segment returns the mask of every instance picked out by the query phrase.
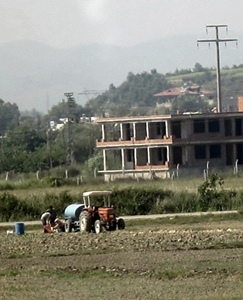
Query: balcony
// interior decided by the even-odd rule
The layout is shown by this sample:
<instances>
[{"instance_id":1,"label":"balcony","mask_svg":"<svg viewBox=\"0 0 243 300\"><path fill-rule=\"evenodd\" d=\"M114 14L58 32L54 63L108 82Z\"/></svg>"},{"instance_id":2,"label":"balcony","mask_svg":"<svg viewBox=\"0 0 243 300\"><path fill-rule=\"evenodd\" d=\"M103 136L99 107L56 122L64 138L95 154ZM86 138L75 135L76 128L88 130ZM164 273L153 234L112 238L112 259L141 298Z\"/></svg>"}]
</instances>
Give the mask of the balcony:
<instances>
[{"instance_id":1,"label":"balcony","mask_svg":"<svg viewBox=\"0 0 243 300\"><path fill-rule=\"evenodd\" d=\"M167 160L164 165L153 165L148 163L145 165L135 165L135 170L168 170L169 168L169 163Z\"/></svg>"},{"instance_id":2,"label":"balcony","mask_svg":"<svg viewBox=\"0 0 243 300\"><path fill-rule=\"evenodd\" d=\"M157 139L146 138L143 140L137 140L137 139L133 137L129 140L123 140L119 139L118 141L106 141L102 139L100 140L96 140L96 144L98 148L111 148L118 147L116 148L127 147L146 146L151 145L149 146L158 145L163 145L172 144L174 139L171 135L170 137L163 136L163 138Z\"/></svg>"}]
</instances>

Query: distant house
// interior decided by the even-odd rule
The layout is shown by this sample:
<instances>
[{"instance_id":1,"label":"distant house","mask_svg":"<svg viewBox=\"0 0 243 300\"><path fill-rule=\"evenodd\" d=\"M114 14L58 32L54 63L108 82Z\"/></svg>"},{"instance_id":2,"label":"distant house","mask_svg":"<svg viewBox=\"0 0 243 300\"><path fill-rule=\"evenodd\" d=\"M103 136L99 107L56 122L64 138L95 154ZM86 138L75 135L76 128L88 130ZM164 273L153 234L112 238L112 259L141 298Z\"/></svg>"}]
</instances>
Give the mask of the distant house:
<instances>
[{"instance_id":1,"label":"distant house","mask_svg":"<svg viewBox=\"0 0 243 300\"><path fill-rule=\"evenodd\" d=\"M157 107L165 106L166 107L170 107L173 100L174 99L180 96L197 96L204 97L204 100L211 104L213 103L214 93L214 92L206 90L204 90L198 85L189 85L185 84L184 86L180 87L171 88L165 91L160 92L154 95L154 97L158 97L160 99L157 103Z\"/></svg>"},{"instance_id":2,"label":"distant house","mask_svg":"<svg viewBox=\"0 0 243 300\"><path fill-rule=\"evenodd\" d=\"M50 121L50 129L54 131L58 130L62 130L66 124L68 124L69 120L72 123L74 123L74 120L71 118L66 117L64 118L59 118L59 120L58 122L54 121ZM96 119L97 118L93 116L91 117L86 117L84 114L83 116L79 118L78 123L83 123L87 122L90 123L94 123Z\"/></svg>"}]
</instances>

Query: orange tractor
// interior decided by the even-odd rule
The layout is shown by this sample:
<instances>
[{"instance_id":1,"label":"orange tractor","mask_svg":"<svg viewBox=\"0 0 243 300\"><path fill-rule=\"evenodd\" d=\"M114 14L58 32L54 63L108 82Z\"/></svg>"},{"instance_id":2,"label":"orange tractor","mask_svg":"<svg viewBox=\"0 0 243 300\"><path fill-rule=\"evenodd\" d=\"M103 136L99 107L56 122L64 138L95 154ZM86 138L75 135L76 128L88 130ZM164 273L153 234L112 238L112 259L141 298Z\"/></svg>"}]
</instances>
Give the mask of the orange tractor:
<instances>
[{"instance_id":1,"label":"orange tractor","mask_svg":"<svg viewBox=\"0 0 243 300\"><path fill-rule=\"evenodd\" d=\"M105 230L109 231L118 229L122 231L125 227L125 223L122 218L118 218L115 211L115 207L111 206L110 199L112 192L110 191L90 191L83 193L83 200L84 206L81 213L80 212L79 221L80 231L81 233L93 231L98 234ZM102 199L103 204L100 206L94 206L95 198L101 202Z\"/></svg>"}]
</instances>

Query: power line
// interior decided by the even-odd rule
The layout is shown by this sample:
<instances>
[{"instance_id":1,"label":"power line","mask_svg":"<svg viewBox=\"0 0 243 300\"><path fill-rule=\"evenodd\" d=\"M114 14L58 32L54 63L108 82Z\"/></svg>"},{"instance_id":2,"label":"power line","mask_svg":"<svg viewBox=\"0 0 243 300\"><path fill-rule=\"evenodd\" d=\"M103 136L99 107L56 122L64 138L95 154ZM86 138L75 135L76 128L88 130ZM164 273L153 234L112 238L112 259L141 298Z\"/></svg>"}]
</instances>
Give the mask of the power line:
<instances>
[{"instance_id":1,"label":"power line","mask_svg":"<svg viewBox=\"0 0 243 300\"><path fill-rule=\"evenodd\" d=\"M78 95L85 95L89 101L92 97L93 96L97 96L105 92L105 90L85 90L82 92L78 93Z\"/></svg>"},{"instance_id":2,"label":"power line","mask_svg":"<svg viewBox=\"0 0 243 300\"><path fill-rule=\"evenodd\" d=\"M228 25L225 25L221 24L219 25L206 25L206 31L208 34L208 28L215 28L215 31L216 35L215 39L199 39L198 38L197 43L204 42L206 42L210 44L212 42L216 44L216 49L217 69L217 108L218 112L221 112L222 111L221 92L221 84L220 65L220 59L219 44L223 42L224 43L226 44L228 42L235 41L237 44L238 39L234 38L228 39L223 38L219 38L219 28L226 28L226 34L228 31Z\"/></svg>"}]
</instances>

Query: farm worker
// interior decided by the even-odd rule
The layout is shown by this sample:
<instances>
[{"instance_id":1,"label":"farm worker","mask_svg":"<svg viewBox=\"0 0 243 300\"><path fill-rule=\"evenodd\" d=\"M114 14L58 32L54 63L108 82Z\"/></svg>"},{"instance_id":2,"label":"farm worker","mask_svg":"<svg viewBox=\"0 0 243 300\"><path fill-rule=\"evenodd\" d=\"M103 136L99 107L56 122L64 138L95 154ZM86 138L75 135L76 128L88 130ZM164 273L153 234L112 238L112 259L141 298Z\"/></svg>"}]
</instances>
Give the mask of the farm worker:
<instances>
[{"instance_id":1,"label":"farm worker","mask_svg":"<svg viewBox=\"0 0 243 300\"><path fill-rule=\"evenodd\" d=\"M57 218L57 214L55 208L54 210L53 206L49 206L49 208L45 211L48 212L51 214L50 221L51 226L54 226L55 220Z\"/></svg>"},{"instance_id":2,"label":"farm worker","mask_svg":"<svg viewBox=\"0 0 243 300\"><path fill-rule=\"evenodd\" d=\"M48 211L44 212L41 216L41 221L43 225L43 226L48 225L50 225L51 213Z\"/></svg>"},{"instance_id":3,"label":"farm worker","mask_svg":"<svg viewBox=\"0 0 243 300\"><path fill-rule=\"evenodd\" d=\"M48 233L51 228L50 224L51 214L49 211L44 212L41 216L41 221L44 228L44 233Z\"/></svg>"},{"instance_id":4,"label":"farm worker","mask_svg":"<svg viewBox=\"0 0 243 300\"><path fill-rule=\"evenodd\" d=\"M65 223L63 223L60 219L56 218L55 221L55 227L54 225L53 230L57 230L59 232L65 232Z\"/></svg>"}]
</instances>

